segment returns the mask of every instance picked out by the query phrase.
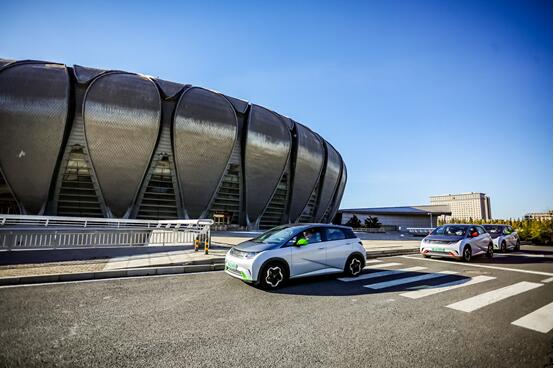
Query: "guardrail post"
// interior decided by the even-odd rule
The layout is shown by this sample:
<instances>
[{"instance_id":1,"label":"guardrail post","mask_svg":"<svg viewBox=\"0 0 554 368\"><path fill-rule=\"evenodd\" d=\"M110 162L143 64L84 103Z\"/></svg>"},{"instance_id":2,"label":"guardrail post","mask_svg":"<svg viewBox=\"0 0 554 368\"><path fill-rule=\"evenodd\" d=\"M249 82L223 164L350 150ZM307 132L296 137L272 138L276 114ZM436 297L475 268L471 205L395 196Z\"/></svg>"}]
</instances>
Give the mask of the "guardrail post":
<instances>
[{"instance_id":1,"label":"guardrail post","mask_svg":"<svg viewBox=\"0 0 554 368\"><path fill-rule=\"evenodd\" d=\"M204 237L204 246L205 254L207 255L209 252L209 247L208 234L205 234Z\"/></svg>"}]
</instances>

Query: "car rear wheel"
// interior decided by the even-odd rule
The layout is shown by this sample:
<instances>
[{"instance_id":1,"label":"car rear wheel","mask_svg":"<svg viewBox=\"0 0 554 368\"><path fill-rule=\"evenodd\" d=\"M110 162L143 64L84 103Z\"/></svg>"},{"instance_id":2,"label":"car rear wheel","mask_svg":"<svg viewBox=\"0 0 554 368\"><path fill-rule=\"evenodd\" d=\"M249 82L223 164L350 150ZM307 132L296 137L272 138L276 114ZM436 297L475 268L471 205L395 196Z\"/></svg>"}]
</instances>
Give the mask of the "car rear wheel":
<instances>
[{"instance_id":1,"label":"car rear wheel","mask_svg":"<svg viewBox=\"0 0 554 368\"><path fill-rule=\"evenodd\" d=\"M488 246L487 252L486 255L488 258L492 258L494 254L494 250L493 245L491 242ZM505 245L504 246L505 248Z\"/></svg>"},{"instance_id":2,"label":"car rear wheel","mask_svg":"<svg viewBox=\"0 0 554 368\"><path fill-rule=\"evenodd\" d=\"M466 262L470 262L472 258L472 253L471 248L470 246L466 246L463 251L462 259Z\"/></svg>"},{"instance_id":3,"label":"car rear wheel","mask_svg":"<svg viewBox=\"0 0 554 368\"><path fill-rule=\"evenodd\" d=\"M271 262L264 266L260 275L260 280L259 284L262 288L269 289L275 289L281 286L285 283L288 278L288 273L286 269L282 263L278 262Z\"/></svg>"},{"instance_id":4,"label":"car rear wheel","mask_svg":"<svg viewBox=\"0 0 554 368\"><path fill-rule=\"evenodd\" d=\"M502 241L500 249L501 251L501 253L505 253L506 251L506 242L504 241Z\"/></svg>"},{"instance_id":5,"label":"car rear wheel","mask_svg":"<svg viewBox=\"0 0 554 368\"><path fill-rule=\"evenodd\" d=\"M360 255L351 255L348 259L345 266L345 274L351 277L355 277L357 276L362 272L364 264L364 261Z\"/></svg>"}]
</instances>

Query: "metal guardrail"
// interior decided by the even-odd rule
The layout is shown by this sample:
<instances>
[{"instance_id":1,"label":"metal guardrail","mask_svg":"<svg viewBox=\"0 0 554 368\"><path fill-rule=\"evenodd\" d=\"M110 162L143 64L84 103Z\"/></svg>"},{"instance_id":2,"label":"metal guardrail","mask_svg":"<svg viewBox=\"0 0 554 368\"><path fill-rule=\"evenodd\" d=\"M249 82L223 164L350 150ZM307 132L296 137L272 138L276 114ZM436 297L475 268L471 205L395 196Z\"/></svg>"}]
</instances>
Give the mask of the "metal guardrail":
<instances>
[{"instance_id":1,"label":"metal guardrail","mask_svg":"<svg viewBox=\"0 0 554 368\"><path fill-rule=\"evenodd\" d=\"M135 220L113 219L82 218L43 216L0 215L0 248L11 250L16 249L79 248L96 247L141 246L194 245L195 252L203 245L207 255L211 242L211 232L210 227L214 221L205 219L193 220Z\"/></svg>"},{"instance_id":2,"label":"metal guardrail","mask_svg":"<svg viewBox=\"0 0 554 368\"><path fill-rule=\"evenodd\" d=\"M432 232L435 228L406 228L406 229L409 233L414 235L425 236Z\"/></svg>"}]
</instances>

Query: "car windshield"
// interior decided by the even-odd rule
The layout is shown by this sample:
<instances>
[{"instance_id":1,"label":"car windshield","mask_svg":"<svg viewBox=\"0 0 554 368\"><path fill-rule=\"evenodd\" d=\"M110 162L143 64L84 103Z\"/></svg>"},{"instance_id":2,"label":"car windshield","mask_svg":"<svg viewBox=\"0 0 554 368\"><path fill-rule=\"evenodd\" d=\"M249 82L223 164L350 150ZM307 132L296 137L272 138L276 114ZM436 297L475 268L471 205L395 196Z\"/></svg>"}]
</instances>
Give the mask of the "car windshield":
<instances>
[{"instance_id":1,"label":"car windshield","mask_svg":"<svg viewBox=\"0 0 554 368\"><path fill-rule=\"evenodd\" d=\"M467 226L463 225L445 225L437 228L431 233L431 235L435 235L456 236L462 236L466 233Z\"/></svg>"},{"instance_id":2,"label":"car windshield","mask_svg":"<svg viewBox=\"0 0 554 368\"><path fill-rule=\"evenodd\" d=\"M277 227L270 230L253 239L252 238L252 242L258 243L273 244L279 244L283 243L291 238L295 233L298 229L293 227L289 227L281 226L282 227Z\"/></svg>"},{"instance_id":3,"label":"car windshield","mask_svg":"<svg viewBox=\"0 0 554 368\"><path fill-rule=\"evenodd\" d=\"M485 225L484 227L487 232L491 234L498 234L502 233L503 229L503 226L499 226Z\"/></svg>"}]
</instances>

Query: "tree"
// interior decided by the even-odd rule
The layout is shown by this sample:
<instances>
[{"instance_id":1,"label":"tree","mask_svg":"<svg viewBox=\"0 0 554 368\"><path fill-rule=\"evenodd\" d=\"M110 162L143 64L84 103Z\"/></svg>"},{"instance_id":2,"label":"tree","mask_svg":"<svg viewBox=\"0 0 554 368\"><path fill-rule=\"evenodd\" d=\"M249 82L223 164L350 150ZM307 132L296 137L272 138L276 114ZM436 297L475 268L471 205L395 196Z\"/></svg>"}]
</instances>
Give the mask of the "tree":
<instances>
[{"instance_id":1,"label":"tree","mask_svg":"<svg viewBox=\"0 0 554 368\"><path fill-rule=\"evenodd\" d=\"M346 224L346 226L349 226L353 228L360 228L361 226L361 222L357 216L355 215L353 215L348 221Z\"/></svg>"},{"instance_id":2,"label":"tree","mask_svg":"<svg viewBox=\"0 0 554 368\"><path fill-rule=\"evenodd\" d=\"M380 228L382 225L379 221L377 217L373 217L369 216L365 219L364 224L365 222L365 227L370 228Z\"/></svg>"}]
</instances>

